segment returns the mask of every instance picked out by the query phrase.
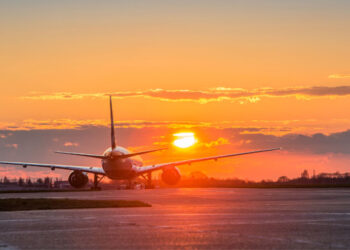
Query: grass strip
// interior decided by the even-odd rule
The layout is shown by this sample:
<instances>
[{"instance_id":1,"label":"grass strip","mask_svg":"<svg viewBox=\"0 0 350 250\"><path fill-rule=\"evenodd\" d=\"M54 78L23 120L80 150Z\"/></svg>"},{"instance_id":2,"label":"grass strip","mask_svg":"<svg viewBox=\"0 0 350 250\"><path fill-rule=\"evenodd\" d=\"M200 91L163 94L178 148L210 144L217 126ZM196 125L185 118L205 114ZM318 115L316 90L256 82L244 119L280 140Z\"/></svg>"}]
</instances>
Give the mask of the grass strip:
<instances>
[{"instance_id":1,"label":"grass strip","mask_svg":"<svg viewBox=\"0 0 350 250\"><path fill-rule=\"evenodd\" d=\"M0 194L3 193L40 193L57 192L84 192L95 191L97 190L85 189L36 189L25 189L23 190L0 190Z\"/></svg>"},{"instance_id":2,"label":"grass strip","mask_svg":"<svg viewBox=\"0 0 350 250\"><path fill-rule=\"evenodd\" d=\"M151 207L151 205L141 201L133 200L90 200L68 199L47 199L43 198L37 199L6 198L7 199L0 199L0 211L12 211L35 210L39 210L62 209L71 209L94 208L112 208L135 207Z\"/></svg>"}]
</instances>

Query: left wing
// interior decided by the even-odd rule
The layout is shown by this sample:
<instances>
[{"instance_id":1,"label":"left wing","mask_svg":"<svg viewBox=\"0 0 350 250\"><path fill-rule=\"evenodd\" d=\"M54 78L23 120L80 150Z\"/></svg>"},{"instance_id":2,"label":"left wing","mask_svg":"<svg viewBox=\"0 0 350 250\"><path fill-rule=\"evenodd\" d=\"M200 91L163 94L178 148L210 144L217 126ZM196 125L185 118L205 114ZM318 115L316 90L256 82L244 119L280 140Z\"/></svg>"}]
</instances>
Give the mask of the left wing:
<instances>
[{"instance_id":1,"label":"left wing","mask_svg":"<svg viewBox=\"0 0 350 250\"><path fill-rule=\"evenodd\" d=\"M239 153L223 155L213 156L204 158L200 158L187 160L174 162L159 164L152 165L141 167L139 169L137 173L140 174L150 172L161 169L167 167L172 167L176 166L189 164L197 162L212 160L217 160L223 158L238 156L242 156L243 155L259 153L272 151L276 150L280 150L282 148L274 148L270 149L266 149L262 150Z\"/></svg>"},{"instance_id":2,"label":"left wing","mask_svg":"<svg viewBox=\"0 0 350 250\"><path fill-rule=\"evenodd\" d=\"M90 173L105 175L105 173L103 169L98 167L78 166L63 165L49 164L32 163L22 162L16 162L0 161L0 164L12 165L23 166L25 169L27 166L42 167L47 168L51 168L51 170L59 169L72 170L74 171L75 170Z\"/></svg>"}]
</instances>

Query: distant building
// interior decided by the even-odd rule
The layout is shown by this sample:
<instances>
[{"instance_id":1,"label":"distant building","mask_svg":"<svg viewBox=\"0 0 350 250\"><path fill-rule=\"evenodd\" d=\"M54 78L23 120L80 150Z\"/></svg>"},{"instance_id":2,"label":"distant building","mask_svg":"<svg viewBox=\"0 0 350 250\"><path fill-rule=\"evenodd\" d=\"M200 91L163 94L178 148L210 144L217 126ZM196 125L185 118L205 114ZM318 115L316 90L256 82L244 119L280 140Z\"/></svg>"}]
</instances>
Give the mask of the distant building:
<instances>
[{"instance_id":1,"label":"distant building","mask_svg":"<svg viewBox=\"0 0 350 250\"><path fill-rule=\"evenodd\" d=\"M59 182L58 180L54 182L54 188L63 189L70 189L72 188L69 182L68 181L64 181L60 180Z\"/></svg>"}]
</instances>

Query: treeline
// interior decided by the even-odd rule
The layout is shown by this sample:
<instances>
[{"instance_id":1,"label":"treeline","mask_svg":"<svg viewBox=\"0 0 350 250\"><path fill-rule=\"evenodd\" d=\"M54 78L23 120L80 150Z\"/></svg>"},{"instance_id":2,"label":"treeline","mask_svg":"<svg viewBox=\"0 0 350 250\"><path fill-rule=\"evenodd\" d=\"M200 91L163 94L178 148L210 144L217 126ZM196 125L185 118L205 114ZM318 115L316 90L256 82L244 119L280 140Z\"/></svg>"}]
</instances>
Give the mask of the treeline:
<instances>
[{"instance_id":1,"label":"treeline","mask_svg":"<svg viewBox=\"0 0 350 250\"><path fill-rule=\"evenodd\" d=\"M57 177L55 182L51 177L38 178L27 178L25 179L21 177L17 179L10 179L5 176L2 178L0 178L0 185L6 186L10 186L31 187L53 187L56 181L57 182L58 181Z\"/></svg>"},{"instance_id":2,"label":"treeline","mask_svg":"<svg viewBox=\"0 0 350 250\"><path fill-rule=\"evenodd\" d=\"M268 180L254 181L244 180L236 178L230 179L219 179L207 177L207 176L200 172L191 173L191 175L187 177L183 177L176 187L211 187L234 188L269 188L302 187L350 187L350 173L321 173L317 175L315 174L310 177L307 170L304 170L299 177L295 178L289 178L286 176L282 176L275 180ZM167 186L160 181L157 181L156 185L163 187Z\"/></svg>"},{"instance_id":3,"label":"treeline","mask_svg":"<svg viewBox=\"0 0 350 250\"><path fill-rule=\"evenodd\" d=\"M313 174L311 177L306 169L296 178L289 178L286 176L282 176L275 180L270 180L252 181L235 178L225 179L219 179L208 177L203 173L198 171L192 173L188 176L182 176L181 180L176 186L169 186L162 182L160 178L155 178L153 181L153 187L162 187L166 188L173 187L197 187L208 188L212 187L219 188L277 188L300 187L350 187L350 173L341 173L337 172L333 173L327 173ZM6 176L0 179L0 187L11 187L9 186L18 187L49 188L64 189L71 188L67 180L63 181L56 178L54 181L52 178L48 177L33 179L35 178L28 178L8 179ZM100 184L104 187L114 189L120 189L127 185L127 182L119 181L111 181ZM143 183L143 186L147 186L144 180L140 178L134 180L134 183Z\"/></svg>"}]
</instances>

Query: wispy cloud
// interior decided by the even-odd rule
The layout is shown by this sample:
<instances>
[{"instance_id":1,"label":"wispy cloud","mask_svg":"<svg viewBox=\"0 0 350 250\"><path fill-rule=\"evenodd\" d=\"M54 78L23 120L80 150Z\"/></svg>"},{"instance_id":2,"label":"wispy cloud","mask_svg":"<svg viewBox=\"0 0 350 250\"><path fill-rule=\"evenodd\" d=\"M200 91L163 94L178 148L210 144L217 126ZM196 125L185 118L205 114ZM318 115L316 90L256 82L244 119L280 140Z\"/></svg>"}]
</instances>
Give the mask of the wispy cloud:
<instances>
[{"instance_id":1,"label":"wispy cloud","mask_svg":"<svg viewBox=\"0 0 350 250\"><path fill-rule=\"evenodd\" d=\"M204 142L200 144L204 146L204 147L208 147L209 148L218 146L222 145L226 145L230 144L229 140L225 138L221 137L216 140L208 142Z\"/></svg>"},{"instance_id":2,"label":"wispy cloud","mask_svg":"<svg viewBox=\"0 0 350 250\"><path fill-rule=\"evenodd\" d=\"M207 128L226 129L228 128L239 129L242 134L249 134L262 133L266 135L284 135L290 133L295 133L312 134L319 131L322 131L327 134L342 130L345 130L349 128L350 119L331 119L325 120L309 119L303 120L246 120L224 121L207 122L187 121L156 121L132 120L116 121L116 128L121 130L130 128L139 129L149 128L154 129L191 130L199 128ZM50 120L25 120L14 123L0 123L0 144L12 136L14 131L58 130L70 130L81 131L92 128L107 128L111 125L109 120L84 120L62 119L54 119ZM53 138L54 143L58 141L58 138ZM69 139L62 142L63 143L72 140Z\"/></svg>"},{"instance_id":3,"label":"wispy cloud","mask_svg":"<svg viewBox=\"0 0 350 250\"><path fill-rule=\"evenodd\" d=\"M5 147L10 148L18 149L16 148L18 148L18 144L5 144Z\"/></svg>"},{"instance_id":4,"label":"wispy cloud","mask_svg":"<svg viewBox=\"0 0 350 250\"><path fill-rule=\"evenodd\" d=\"M78 147L79 145L79 143L73 142L65 142L64 145L66 147Z\"/></svg>"},{"instance_id":5,"label":"wispy cloud","mask_svg":"<svg viewBox=\"0 0 350 250\"><path fill-rule=\"evenodd\" d=\"M88 127L109 127L111 121L107 120L82 120L64 119L42 120L36 120L30 119L15 123L0 123L0 130L14 131L19 130L49 130L53 129L57 130L74 129L82 129ZM219 124L206 122L177 121L155 121L133 120L127 120L125 121L116 121L116 128L161 128L161 127L175 129L181 128L185 128L206 127L219 126ZM11 134L0 133L0 139L3 139L11 135ZM222 126L227 126L227 122L222 122Z\"/></svg>"},{"instance_id":6,"label":"wispy cloud","mask_svg":"<svg viewBox=\"0 0 350 250\"><path fill-rule=\"evenodd\" d=\"M326 134L316 133L309 135L298 133L291 133L280 135L264 134L264 130L260 128L246 128L244 127L238 128L199 127L193 130L198 140L199 147L207 148L222 146L234 149L238 147L249 149L272 147L282 147L286 150L291 151L320 154L331 153L341 153L350 155L350 130L334 133ZM98 152L104 150L108 136L109 128L105 127L95 127L91 126L81 130L72 129L62 130L39 130L17 131L4 131L4 134L8 132L12 135L5 138L0 141L0 155L4 159L14 156L19 157L28 157L32 158L35 153L37 157L43 157L43 149L47 149L47 152L66 147L76 147L83 152ZM118 140L120 144L128 147L143 147L149 145L158 145L158 142L170 144L174 139L172 135L178 130L167 128L162 129L148 128L139 129L135 128L124 128L118 135ZM57 157L56 155L47 153L44 157ZM255 131L255 133L246 133L246 131ZM60 144L55 138L59 138Z\"/></svg>"},{"instance_id":7,"label":"wispy cloud","mask_svg":"<svg viewBox=\"0 0 350 250\"><path fill-rule=\"evenodd\" d=\"M333 79L348 79L350 78L350 74L332 74L328 76L328 78Z\"/></svg>"},{"instance_id":8,"label":"wispy cloud","mask_svg":"<svg viewBox=\"0 0 350 250\"><path fill-rule=\"evenodd\" d=\"M198 139L198 146L188 151L180 152L171 147L167 150L145 156L145 164L173 161L189 158L209 156L215 154L222 154L274 147L282 147L283 151L263 155L261 159L276 159L276 173L281 174L281 171L286 171L288 166L290 171L295 174L299 173L300 164L304 164L304 157L295 162L290 163L290 154L317 157L326 157L336 154L335 158L350 159L350 131L344 131L339 133L323 134L318 133L307 135L299 133L283 135L264 134L260 128L233 128L199 127L192 130ZM109 128L92 126L81 129L34 130L20 131L0 131L7 137L0 139L0 159L11 161L22 161L93 166L100 166L100 162L90 158L70 157L54 154L53 151L65 149L64 142L77 143L76 151L97 154L101 153L109 144ZM145 128L141 129L135 128L122 128L117 135L118 144L134 150L139 151L171 145L174 133L179 130L167 128ZM67 177L69 171L58 171L53 172L49 169L44 171L39 168L29 168L20 174L17 167L7 166L0 166L0 175L22 176L26 174L33 177L37 172L39 176L54 175ZM265 169L269 168L269 164L252 162L249 163L251 157L243 158L244 164L244 169L250 168L250 175L256 175L256 166L261 166ZM238 174L230 167L226 169L223 176ZM231 161L222 161L224 165L231 166ZM327 165L327 169L335 169L336 165ZM211 163L206 164L208 170L213 169ZM196 168L182 168L191 171ZM18 144L17 148L8 145ZM309 166L309 162L303 166ZM251 131L256 133L245 133Z\"/></svg>"},{"instance_id":9,"label":"wispy cloud","mask_svg":"<svg viewBox=\"0 0 350 250\"><path fill-rule=\"evenodd\" d=\"M350 86L313 86L311 87L301 87L279 88L280 89L272 88L246 89L238 88L228 88L222 87L212 88L205 90L198 90L180 89L176 90L154 89L135 91L130 91L107 93L71 93L67 92L47 93L33 93L22 97L23 99L40 100L70 100L88 98L105 98L109 95L122 99L134 97L148 98L162 101L177 102L196 102L202 104L213 102L230 101L237 101L240 103L255 103L266 97L277 97L281 98L286 97L295 97L299 99L303 98L308 99L318 97L333 97L350 95ZM342 75L343 78L348 76Z\"/></svg>"}]
</instances>

